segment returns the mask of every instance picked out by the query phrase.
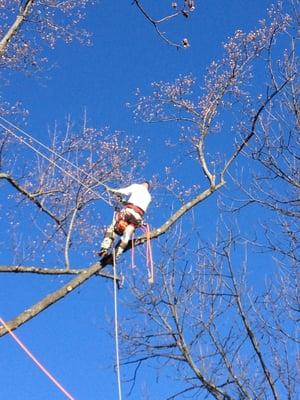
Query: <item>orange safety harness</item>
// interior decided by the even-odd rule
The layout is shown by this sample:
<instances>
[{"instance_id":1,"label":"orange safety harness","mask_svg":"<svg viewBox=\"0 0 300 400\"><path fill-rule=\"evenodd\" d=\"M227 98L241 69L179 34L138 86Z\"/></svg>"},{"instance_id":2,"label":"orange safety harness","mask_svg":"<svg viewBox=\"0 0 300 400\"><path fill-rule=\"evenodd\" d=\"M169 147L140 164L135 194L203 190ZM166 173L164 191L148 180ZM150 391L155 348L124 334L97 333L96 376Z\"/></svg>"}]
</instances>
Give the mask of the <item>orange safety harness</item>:
<instances>
[{"instance_id":1,"label":"orange safety harness","mask_svg":"<svg viewBox=\"0 0 300 400\"><path fill-rule=\"evenodd\" d=\"M151 238L151 233L149 224L142 224L142 220L138 220L135 216L125 210L129 208L137 212L142 218L145 212L140 208L130 203L126 203L121 211L116 212L114 228L115 233L122 237L124 231L128 225L132 225L135 229L139 227L143 230L146 236L146 263L148 274L148 280L150 284L154 284L154 266L152 253ZM131 241L132 245L131 267L135 269L134 252L134 234Z\"/></svg>"},{"instance_id":2,"label":"orange safety harness","mask_svg":"<svg viewBox=\"0 0 300 400\"><path fill-rule=\"evenodd\" d=\"M114 231L121 237L128 225L132 225L135 229L141 225L141 220L139 220L133 215L129 212L125 211L128 209L132 209L133 210L141 216L139 217L143 217L144 213L144 211L140 208L130 203L127 203L122 210L117 212L116 215L115 220Z\"/></svg>"}]
</instances>

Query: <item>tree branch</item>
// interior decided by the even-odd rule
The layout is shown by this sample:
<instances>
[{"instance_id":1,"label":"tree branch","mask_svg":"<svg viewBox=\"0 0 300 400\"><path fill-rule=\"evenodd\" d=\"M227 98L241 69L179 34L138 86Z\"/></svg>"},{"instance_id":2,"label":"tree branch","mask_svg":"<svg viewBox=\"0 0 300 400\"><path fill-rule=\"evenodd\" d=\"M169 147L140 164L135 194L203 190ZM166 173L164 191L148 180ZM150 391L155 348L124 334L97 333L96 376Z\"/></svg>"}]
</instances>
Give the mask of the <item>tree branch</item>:
<instances>
[{"instance_id":1,"label":"tree branch","mask_svg":"<svg viewBox=\"0 0 300 400\"><path fill-rule=\"evenodd\" d=\"M250 132L248 135L238 147L229 160L227 161L221 174L221 179L224 179L224 176L227 171L232 163L242 151L248 144L251 139L255 134L256 130L256 125L261 114L274 97L285 87L287 83L291 81L293 79L294 75L292 75L283 82L281 86L275 89L267 98L259 108L255 115L254 115L252 123Z\"/></svg>"},{"instance_id":2,"label":"tree branch","mask_svg":"<svg viewBox=\"0 0 300 400\"><path fill-rule=\"evenodd\" d=\"M200 369L196 365L190 351L185 339L182 327L181 326L177 310L177 304L171 304L170 307L172 314L173 320L176 327L176 332L178 336L176 343L182 354L184 358L194 373L196 377L200 380L203 385L208 391L213 396L218 400L223 400L224 398L228 400L234 400L228 394L224 392L212 381L204 375ZM171 301L171 297L169 292L167 288L167 295Z\"/></svg>"},{"instance_id":3,"label":"tree branch","mask_svg":"<svg viewBox=\"0 0 300 400\"><path fill-rule=\"evenodd\" d=\"M8 326L12 331L36 316L41 312L64 297L69 293L89 279L89 278L98 273L107 265L112 263L112 258L109 254L100 261L94 264L87 269L83 271L75 278L74 278L68 283L56 291L50 294L34 305L30 309L26 310L14 319L8 322ZM181 207L159 228L151 232L150 233L150 238L153 239L158 237L163 234L179 219L192 208L202 201L209 197L212 193L224 184L220 184L209 188ZM140 245L146 241L146 237L144 236L135 240L135 246ZM6 329L3 326L0 330L0 337L7 333ZM125 250L126 251L132 247L130 243Z\"/></svg>"},{"instance_id":4,"label":"tree branch","mask_svg":"<svg viewBox=\"0 0 300 400\"><path fill-rule=\"evenodd\" d=\"M59 220L51 211L44 207L40 201L33 195L29 192L22 186L10 175L6 173L0 173L0 179L4 179L8 181L14 188L31 201L40 209L44 212L57 223L57 225L61 227L62 221Z\"/></svg>"},{"instance_id":5,"label":"tree branch","mask_svg":"<svg viewBox=\"0 0 300 400\"><path fill-rule=\"evenodd\" d=\"M224 249L224 251L227 261L233 285L234 293L236 294L235 299L242 321L253 348L258 358L265 376L267 380L273 395L274 400L279 400L276 390L275 383L269 370L267 366L260 348L258 341L250 324L244 309L241 301L240 292L238 288L238 284L235 277L232 266L231 261L230 255L227 249Z\"/></svg>"},{"instance_id":6,"label":"tree branch","mask_svg":"<svg viewBox=\"0 0 300 400\"><path fill-rule=\"evenodd\" d=\"M170 227L178 221L185 214L198 204L206 199L211 196L214 192L222 187L226 182L221 182L214 186L213 185L186 203L175 212L170 217L165 223L158 228L150 232L150 238L153 239L157 238L168 231ZM144 235L134 240L134 246L144 243L147 239L145 235ZM130 242L126 249L127 250L131 248L131 244Z\"/></svg>"},{"instance_id":7,"label":"tree branch","mask_svg":"<svg viewBox=\"0 0 300 400\"><path fill-rule=\"evenodd\" d=\"M43 275L78 275L85 272L85 268L74 269L52 268L45 268L30 266L32 267L18 266L10 266L0 265L0 273L29 273ZM95 273L95 275L110 279L114 279L114 275L112 274L101 271ZM121 277L117 277L117 280L121 283L122 279Z\"/></svg>"},{"instance_id":8,"label":"tree branch","mask_svg":"<svg viewBox=\"0 0 300 400\"><path fill-rule=\"evenodd\" d=\"M71 220L69 226L69 228L67 234L64 252L65 258L65 265L67 270L70 270L70 265L69 252L71 241L72 232L74 227L75 220L80 207L80 206L77 205L72 214Z\"/></svg>"},{"instance_id":9,"label":"tree branch","mask_svg":"<svg viewBox=\"0 0 300 400\"><path fill-rule=\"evenodd\" d=\"M22 25L24 21L28 15L34 2L34 0L27 0L23 7L20 7L20 11L14 22L9 29L0 42L0 56L2 56L5 52L9 43L13 38L16 34Z\"/></svg>"},{"instance_id":10,"label":"tree branch","mask_svg":"<svg viewBox=\"0 0 300 400\"><path fill-rule=\"evenodd\" d=\"M176 17L182 14L182 11L178 11L159 20L154 20L145 10L141 5L139 0L133 0L133 2L144 16L154 27L157 33L168 45L176 47L177 49L182 48L186 47L185 46L174 42L167 37L159 28L159 24L160 24Z\"/></svg>"},{"instance_id":11,"label":"tree branch","mask_svg":"<svg viewBox=\"0 0 300 400\"><path fill-rule=\"evenodd\" d=\"M106 265L104 259L102 262L98 262L94 264L87 269L82 272L76 277L56 291L48 295L41 300L30 308L26 310L20 314L15 318L7 323L8 327L12 330L14 330L33 318L50 306L70 293L76 288L86 281L92 276L99 272ZM7 332L6 328L2 326L0 329L0 337L6 334Z\"/></svg>"}]
</instances>

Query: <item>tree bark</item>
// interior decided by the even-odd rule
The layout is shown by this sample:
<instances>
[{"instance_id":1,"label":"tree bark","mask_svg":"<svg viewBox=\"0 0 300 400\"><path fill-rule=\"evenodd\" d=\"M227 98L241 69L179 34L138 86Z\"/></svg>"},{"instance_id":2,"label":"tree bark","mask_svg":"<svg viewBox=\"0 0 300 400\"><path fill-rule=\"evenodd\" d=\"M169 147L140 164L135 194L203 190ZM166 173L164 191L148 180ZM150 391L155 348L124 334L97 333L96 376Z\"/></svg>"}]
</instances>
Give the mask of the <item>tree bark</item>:
<instances>
[{"instance_id":1,"label":"tree bark","mask_svg":"<svg viewBox=\"0 0 300 400\"><path fill-rule=\"evenodd\" d=\"M9 29L0 42L0 56L2 56L5 52L10 41L11 41L18 31L26 18L28 16L32 6L34 2L34 0L27 0L23 7L20 8L20 11L14 22Z\"/></svg>"}]
</instances>

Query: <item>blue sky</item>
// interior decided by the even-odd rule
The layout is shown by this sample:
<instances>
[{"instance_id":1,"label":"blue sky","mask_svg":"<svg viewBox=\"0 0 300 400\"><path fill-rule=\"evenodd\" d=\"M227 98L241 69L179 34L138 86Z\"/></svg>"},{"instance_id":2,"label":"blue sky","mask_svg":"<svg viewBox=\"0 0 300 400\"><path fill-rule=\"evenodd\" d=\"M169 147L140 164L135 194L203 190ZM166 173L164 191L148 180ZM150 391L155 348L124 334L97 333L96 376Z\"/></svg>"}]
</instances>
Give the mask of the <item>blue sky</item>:
<instances>
[{"instance_id":1,"label":"blue sky","mask_svg":"<svg viewBox=\"0 0 300 400\"><path fill-rule=\"evenodd\" d=\"M59 44L54 50L46 50L50 64L56 64L48 73L48 80L43 75L40 79L12 73L12 81L5 94L9 101L20 100L29 111L27 129L37 138L47 141L47 127L53 125L55 121L62 124L68 114L79 123L85 109L91 124L98 127L106 126L141 137L141 147L145 149L148 165L145 170L145 176L160 174L164 167L165 155L164 140L172 136L174 127L136 123L125 104L134 100L134 92L137 87L150 93L150 82L164 80L172 81L179 74L194 73L200 80L211 60L222 57L222 43L237 29L247 30L255 28L257 20L265 16L265 10L272 2L265 0L198 0L196 10L189 20L182 19L166 28L168 33L175 38L188 37L192 46L188 49L179 51L166 45L156 34L153 28L129 1L116 2L102 1L88 12L85 25L93 34L93 45L89 47ZM17 334L77 400L101 399L110 400L117 398L116 378L113 370L114 358L114 343L112 333L113 302L111 281L93 277L89 282L37 317L17 330ZM1 375L0 398L19 400L49 400L65 398L33 364L8 335L0 339L0 363ZM1 274L0 310L2 317L8 320L68 280L62 277L48 277ZM168 394L168 382L157 376L156 371L150 370L142 374L130 398L135 400L145 398L163 400L161 381L166 383L165 389ZM210 225L210 215L215 206L215 200L211 200L201 210L203 229ZM154 224L160 222L159 210L153 208L149 213L149 219ZM120 304L120 317L126 318L126 308ZM8 256L0 264L10 263L12 259ZM1 229L1 242L5 241L5 231ZM126 289L119 292L120 297L126 298ZM128 391L128 385L124 383L124 394ZM93 262L92 254L86 264Z\"/></svg>"}]
</instances>

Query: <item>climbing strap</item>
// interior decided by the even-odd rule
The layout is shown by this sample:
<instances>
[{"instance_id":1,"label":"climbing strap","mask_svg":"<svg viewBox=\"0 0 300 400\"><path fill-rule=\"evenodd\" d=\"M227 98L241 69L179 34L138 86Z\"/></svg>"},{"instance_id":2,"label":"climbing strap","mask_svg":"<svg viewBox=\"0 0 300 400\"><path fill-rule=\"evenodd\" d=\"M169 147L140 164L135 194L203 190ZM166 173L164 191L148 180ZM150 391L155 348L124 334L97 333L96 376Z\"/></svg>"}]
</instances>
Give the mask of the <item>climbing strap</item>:
<instances>
[{"instance_id":1,"label":"climbing strap","mask_svg":"<svg viewBox=\"0 0 300 400\"><path fill-rule=\"evenodd\" d=\"M145 224L144 227L144 229L146 233L146 262L148 273L148 282L151 284L155 283L154 282L154 268L152 252L151 239L151 233L149 224Z\"/></svg>"},{"instance_id":2,"label":"climbing strap","mask_svg":"<svg viewBox=\"0 0 300 400\"><path fill-rule=\"evenodd\" d=\"M146 235L146 264L148 275L148 282L151 284L155 283L154 282L154 266L152 252L151 239L151 235L150 228L149 224L145 224L141 225L141 227L142 231L143 230ZM135 265L135 257L134 234L131 241L132 245L131 263L131 267L133 270L136 266Z\"/></svg>"}]
</instances>

